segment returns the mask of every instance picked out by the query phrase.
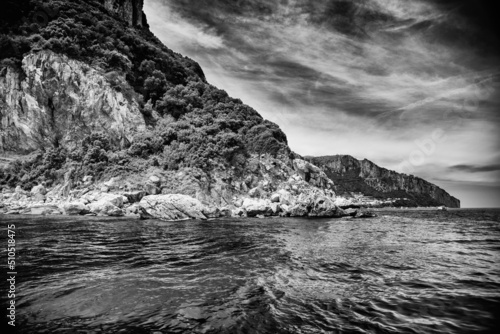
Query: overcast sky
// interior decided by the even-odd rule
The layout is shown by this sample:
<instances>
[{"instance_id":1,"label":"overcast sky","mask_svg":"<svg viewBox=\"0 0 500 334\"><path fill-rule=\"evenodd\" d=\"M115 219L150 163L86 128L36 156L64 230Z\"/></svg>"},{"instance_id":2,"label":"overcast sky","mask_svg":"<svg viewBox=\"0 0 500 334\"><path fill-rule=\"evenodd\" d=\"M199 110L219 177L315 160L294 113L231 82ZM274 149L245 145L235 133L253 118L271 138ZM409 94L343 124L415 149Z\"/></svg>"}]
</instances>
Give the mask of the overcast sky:
<instances>
[{"instance_id":1,"label":"overcast sky","mask_svg":"<svg viewBox=\"0 0 500 334\"><path fill-rule=\"evenodd\" d=\"M145 9L151 29L168 47L199 62L209 82L256 109L264 117L278 124L287 135L291 149L302 155L323 155L348 154L360 159L366 158L386 168L417 175L440 186L461 200L463 207L500 207L500 75L499 38L493 34L496 28L495 11L478 0L465 1L445 0L249 0L145 0Z\"/></svg>"}]
</instances>

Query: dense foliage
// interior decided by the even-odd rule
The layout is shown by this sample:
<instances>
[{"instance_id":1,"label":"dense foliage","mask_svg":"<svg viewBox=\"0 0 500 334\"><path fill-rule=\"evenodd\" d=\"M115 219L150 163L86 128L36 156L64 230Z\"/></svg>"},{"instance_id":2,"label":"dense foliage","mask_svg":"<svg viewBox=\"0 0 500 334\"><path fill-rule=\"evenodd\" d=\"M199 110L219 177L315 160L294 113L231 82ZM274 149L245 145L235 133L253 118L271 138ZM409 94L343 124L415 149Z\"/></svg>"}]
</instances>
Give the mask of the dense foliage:
<instances>
[{"instance_id":1,"label":"dense foliage","mask_svg":"<svg viewBox=\"0 0 500 334\"><path fill-rule=\"evenodd\" d=\"M28 188L32 183L41 182L51 183L61 176L55 171L67 169L71 166L88 166L95 173L118 166L125 166L136 160L152 161L165 169L176 169L184 166L201 168L207 171L222 164L243 168L247 156L251 153L276 155L280 153L289 154L286 137L276 124L264 120L255 110L243 104L240 100L229 97L226 92L208 84L200 67L196 62L172 51L160 43L147 28L131 27L106 10L100 0L55 0L48 2L40 0L8 0L4 13L13 13L7 22L0 24L1 67L6 66L19 66L24 54L41 50L51 50L85 62L100 70L112 84L116 81L116 88L139 101L149 129L135 136L131 143L115 143L104 134L93 133L83 140L80 148L72 150L62 147L43 148L27 160L0 174L0 183L13 185L17 182ZM41 12L46 14L47 22L36 24L34 18ZM120 75L126 78L130 92L116 79Z\"/></svg>"}]
</instances>

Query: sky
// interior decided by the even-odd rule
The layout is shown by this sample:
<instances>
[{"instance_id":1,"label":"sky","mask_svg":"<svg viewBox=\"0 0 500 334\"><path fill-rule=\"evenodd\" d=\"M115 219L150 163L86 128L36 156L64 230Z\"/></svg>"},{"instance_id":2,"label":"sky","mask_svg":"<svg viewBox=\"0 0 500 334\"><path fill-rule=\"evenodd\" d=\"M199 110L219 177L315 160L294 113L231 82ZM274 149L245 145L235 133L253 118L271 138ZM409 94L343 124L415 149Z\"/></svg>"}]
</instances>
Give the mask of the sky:
<instances>
[{"instance_id":1,"label":"sky","mask_svg":"<svg viewBox=\"0 0 500 334\"><path fill-rule=\"evenodd\" d=\"M494 9L487 1L475 0L153 0L145 0L145 11L151 31L169 48L193 59L201 65L208 81L254 108L265 118L278 124L287 135L290 147L299 154L316 156L348 154L360 159L366 158L385 168L418 176L438 185L462 201L462 207L500 207L500 37L494 33L498 27Z\"/></svg>"}]
</instances>

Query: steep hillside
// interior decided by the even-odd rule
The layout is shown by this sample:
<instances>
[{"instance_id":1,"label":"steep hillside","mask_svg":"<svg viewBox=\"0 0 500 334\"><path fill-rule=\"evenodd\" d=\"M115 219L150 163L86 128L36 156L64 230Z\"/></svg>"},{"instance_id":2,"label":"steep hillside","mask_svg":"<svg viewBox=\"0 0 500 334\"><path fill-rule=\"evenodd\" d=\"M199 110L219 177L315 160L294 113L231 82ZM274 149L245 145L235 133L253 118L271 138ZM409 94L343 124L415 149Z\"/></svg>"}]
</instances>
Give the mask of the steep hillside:
<instances>
[{"instance_id":1,"label":"steep hillside","mask_svg":"<svg viewBox=\"0 0 500 334\"><path fill-rule=\"evenodd\" d=\"M433 206L444 205L452 208L456 208L460 207L460 201L435 185L412 175L401 174L378 166L372 162L365 159L360 161L349 155L336 155L334 156L329 156L309 158L308 160L322 169L330 179L334 182L337 195L345 196L349 197L353 193L359 193L379 199L394 198L406 198L406 201L399 201L401 205L410 206Z\"/></svg>"},{"instance_id":2,"label":"steep hillside","mask_svg":"<svg viewBox=\"0 0 500 334\"><path fill-rule=\"evenodd\" d=\"M96 146L100 149L120 151L128 158L153 159L167 169L189 166L210 170L215 166L243 161L251 153L290 154L284 133L274 124L264 120L255 110L228 96L226 92L208 84L199 65L192 60L175 53L161 44L148 30L145 17L141 15L142 1L79 1L51 1L48 5L41 0L23 1L26 11L25 18L3 27L2 44L11 47L5 49L0 73L1 119L0 151L23 153L51 150L76 162L103 163L110 160L106 152L87 159L74 151L92 133L105 133L105 142ZM36 18L41 13L53 13L51 20L45 26L33 28L27 18ZM28 181L40 183L40 179L30 177ZM10 185L21 182L25 181L11 179ZM96 168L97 174L104 168Z\"/></svg>"},{"instance_id":3,"label":"steep hillside","mask_svg":"<svg viewBox=\"0 0 500 334\"><path fill-rule=\"evenodd\" d=\"M334 177L328 178L324 171L292 152L287 144L287 138L277 125L264 119L253 109L206 82L202 69L196 62L168 49L149 31L146 18L142 11L143 0L73 0L69 1L11 0L6 3L0 27L0 151L9 165L0 171L1 206L7 212L13 208L50 204L66 208L61 202L80 201L72 207L85 208L78 212L104 213L103 208L87 207L109 192L125 198L128 206L150 196L174 194L187 195L203 204L183 201L198 208L204 205L211 208L201 216L216 216L215 212L230 212L234 215L340 216L344 214L335 204ZM123 200L106 199L104 207L109 214L117 215L126 213ZM155 211L156 200L149 200L129 212L133 214ZM167 213L163 210L163 217L201 217L197 214ZM179 207L169 202L167 211ZM446 204L438 201L431 204Z\"/></svg>"}]
</instances>

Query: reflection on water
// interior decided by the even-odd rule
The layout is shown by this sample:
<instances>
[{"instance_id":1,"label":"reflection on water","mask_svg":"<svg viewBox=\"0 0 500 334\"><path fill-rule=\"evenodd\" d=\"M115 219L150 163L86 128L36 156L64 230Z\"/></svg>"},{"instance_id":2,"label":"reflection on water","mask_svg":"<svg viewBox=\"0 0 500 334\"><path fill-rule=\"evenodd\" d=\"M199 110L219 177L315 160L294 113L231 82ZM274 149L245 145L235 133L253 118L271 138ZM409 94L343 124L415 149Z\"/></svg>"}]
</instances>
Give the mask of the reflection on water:
<instances>
[{"instance_id":1,"label":"reflection on water","mask_svg":"<svg viewBox=\"0 0 500 334\"><path fill-rule=\"evenodd\" d=\"M3 225L14 222L17 227L18 266L17 327L22 333L224 333L479 333L497 332L500 304L500 225L497 211L461 211L444 212L388 212L375 219L361 220L339 219L265 219L170 222L90 218L52 218L0 217ZM2 294L2 306L7 301Z\"/></svg>"}]
</instances>

